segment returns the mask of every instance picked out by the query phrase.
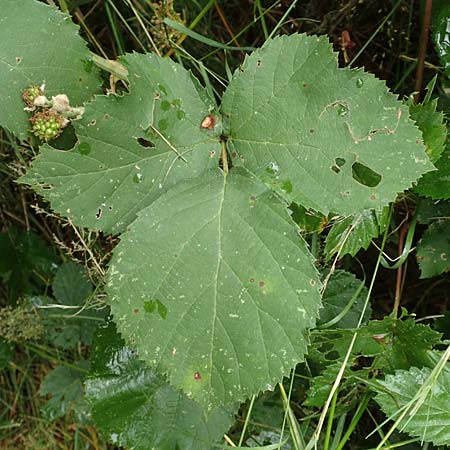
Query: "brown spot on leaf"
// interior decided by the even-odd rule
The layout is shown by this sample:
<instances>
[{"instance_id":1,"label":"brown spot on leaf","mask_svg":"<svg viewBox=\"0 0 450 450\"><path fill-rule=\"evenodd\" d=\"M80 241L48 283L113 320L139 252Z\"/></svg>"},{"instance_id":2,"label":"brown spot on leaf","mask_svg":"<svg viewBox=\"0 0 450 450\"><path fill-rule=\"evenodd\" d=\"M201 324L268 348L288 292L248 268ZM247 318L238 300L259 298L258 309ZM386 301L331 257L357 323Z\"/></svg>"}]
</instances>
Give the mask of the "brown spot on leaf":
<instances>
[{"instance_id":1,"label":"brown spot on leaf","mask_svg":"<svg viewBox=\"0 0 450 450\"><path fill-rule=\"evenodd\" d=\"M265 282L263 281L259 281L258 285L260 285L258 286L262 288L265 287Z\"/></svg>"},{"instance_id":2,"label":"brown spot on leaf","mask_svg":"<svg viewBox=\"0 0 450 450\"><path fill-rule=\"evenodd\" d=\"M202 120L201 124L201 128L206 129L213 129L216 124L216 120L214 116L212 115L208 115Z\"/></svg>"},{"instance_id":3,"label":"brown spot on leaf","mask_svg":"<svg viewBox=\"0 0 450 450\"><path fill-rule=\"evenodd\" d=\"M199 372L195 372L194 375L194 379L198 381L200 381L202 378Z\"/></svg>"},{"instance_id":4,"label":"brown spot on leaf","mask_svg":"<svg viewBox=\"0 0 450 450\"><path fill-rule=\"evenodd\" d=\"M133 312L134 314L138 314L139 313L139 309L134 309Z\"/></svg>"},{"instance_id":5,"label":"brown spot on leaf","mask_svg":"<svg viewBox=\"0 0 450 450\"><path fill-rule=\"evenodd\" d=\"M252 277L251 279L250 277L250 281L249 279L250 283L254 283L255 279Z\"/></svg>"}]
</instances>

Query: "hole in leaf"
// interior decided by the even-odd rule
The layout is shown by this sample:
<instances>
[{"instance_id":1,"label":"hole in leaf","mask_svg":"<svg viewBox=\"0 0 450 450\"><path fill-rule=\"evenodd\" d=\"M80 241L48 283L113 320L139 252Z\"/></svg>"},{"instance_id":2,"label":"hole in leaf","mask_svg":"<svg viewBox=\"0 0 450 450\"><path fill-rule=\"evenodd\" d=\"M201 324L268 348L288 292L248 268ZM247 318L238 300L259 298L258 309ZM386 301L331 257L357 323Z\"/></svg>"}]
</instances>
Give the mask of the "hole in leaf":
<instances>
[{"instance_id":1,"label":"hole in leaf","mask_svg":"<svg viewBox=\"0 0 450 450\"><path fill-rule=\"evenodd\" d=\"M325 359L330 361L337 360L339 357L339 353L337 351L333 350L325 354Z\"/></svg>"},{"instance_id":2,"label":"hole in leaf","mask_svg":"<svg viewBox=\"0 0 450 450\"><path fill-rule=\"evenodd\" d=\"M343 167L346 162L345 159L338 157L336 158L335 159L335 164L339 167Z\"/></svg>"},{"instance_id":3,"label":"hole in leaf","mask_svg":"<svg viewBox=\"0 0 450 450\"><path fill-rule=\"evenodd\" d=\"M331 170L337 174L340 173L340 168L338 166L334 165L331 168Z\"/></svg>"},{"instance_id":4,"label":"hole in leaf","mask_svg":"<svg viewBox=\"0 0 450 450\"><path fill-rule=\"evenodd\" d=\"M102 214L102 208L99 208L96 214L95 215L96 219L99 220L101 218Z\"/></svg>"},{"instance_id":5,"label":"hole in leaf","mask_svg":"<svg viewBox=\"0 0 450 450\"><path fill-rule=\"evenodd\" d=\"M151 148L155 147L155 144L152 142L146 139L141 137L142 138L138 138L137 141L140 145L146 148Z\"/></svg>"},{"instance_id":6,"label":"hole in leaf","mask_svg":"<svg viewBox=\"0 0 450 450\"><path fill-rule=\"evenodd\" d=\"M381 182L382 176L368 167L358 162L354 162L352 166L352 176L354 180L363 185L369 187L375 187Z\"/></svg>"}]
</instances>

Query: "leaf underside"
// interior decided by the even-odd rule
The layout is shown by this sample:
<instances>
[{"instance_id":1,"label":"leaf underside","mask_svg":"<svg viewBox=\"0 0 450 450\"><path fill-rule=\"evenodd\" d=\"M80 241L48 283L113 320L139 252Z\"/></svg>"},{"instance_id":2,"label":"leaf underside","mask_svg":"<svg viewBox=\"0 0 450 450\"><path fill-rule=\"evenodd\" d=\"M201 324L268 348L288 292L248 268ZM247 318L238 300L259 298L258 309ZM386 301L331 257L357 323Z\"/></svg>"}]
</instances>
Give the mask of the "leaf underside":
<instances>
[{"instance_id":1,"label":"leaf underside","mask_svg":"<svg viewBox=\"0 0 450 450\"><path fill-rule=\"evenodd\" d=\"M268 182L279 187L293 201L326 214L331 211L345 216L366 209L380 209L395 198L398 192L405 190L422 174L434 169L424 151L420 133L409 118L408 108L397 101L396 96L388 92L384 83L360 69L337 69L337 62L326 37L280 36L247 57L242 67L237 71L224 96L221 111L237 155L236 159L252 172L268 178ZM372 176L364 181L358 174L362 170Z\"/></svg>"},{"instance_id":2,"label":"leaf underside","mask_svg":"<svg viewBox=\"0 0 450 450\"><path fill-rule=\"evenodd\" d=\"M306 330L314 325L320 301L317 275L306 246L293 225L285 207L274 199L270 189L244 170L236 168L226 177L218 168L202 177L178 185L141 213L128 232L124 234L111 263L108 291L112 311L120 331L137 349L140 356L168 374L169 380L208 407L243 399L261 390L270 389L302 359L307 347ZM156 310L146 311L146 305L156 299L168 310L163 318Z\"/></svg>"},{"instance_id":3,"label":"leaf underside","mask_svg":"<svg viewBox=\"0 0 450 450\"><path fill-rule=\"evenodd\" d=\"M21 139L29 136L29 113L24 111L25 104L22 100L22 91L32 85L45 85L45 94L49 97L64 93L69 97L72 105L80 105L95 93L99 92L100 82L96 68L92 66L91 57L85 42L78 36L78 28L67 15L62 13L55 7L50 7L36 1L2 0L0 22L0 96L2 103L0 110L0 125L8 129Z\"/></svg>"}]
</instances>

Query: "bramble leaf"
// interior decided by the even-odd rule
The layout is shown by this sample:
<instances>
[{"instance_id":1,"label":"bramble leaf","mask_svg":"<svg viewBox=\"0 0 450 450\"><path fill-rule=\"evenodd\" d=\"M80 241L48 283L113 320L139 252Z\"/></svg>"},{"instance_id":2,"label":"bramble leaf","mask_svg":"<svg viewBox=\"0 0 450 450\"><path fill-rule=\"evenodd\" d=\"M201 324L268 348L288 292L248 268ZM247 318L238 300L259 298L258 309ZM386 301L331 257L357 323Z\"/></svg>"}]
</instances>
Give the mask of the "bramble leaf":
<instances>
[{"instance_id":1,"label":"bramble leaf","mask_svg":"<svg viewBox=\"0 0 450 450\"><path fill-rule=\"evenodd\" d=\"M99 330L95 340L91 375L85 382L87 400L90 405L93 419L100 430L107 435L113 443L137 450L147 450L153 448L160 450L210 450L213 442L220 442L223 435L232 424L232 413L227 409L221 408L207 415L202 411L198 404L170 386L163 378L145 365L117 334L114 326L111 324Z\"/></svg>"},{"instance_id":2,"label":"bramble leaf","mask_svg":"<svg viewBox=\"0 0 450 450\"><path fill-rule=\"evenodd\" d=\"M305 243L298 234L285 206L278 202L267 187L243 169L235 168L226 176L217 168L204 176L175 186L143 212L123 236L110 265L108 292L113 315L120 331L127 340L135 345L141 357L168 375L169 381L209 408L243 399L261 390L270 389L302 359L307 347L306 330L314 325L320 302L318 277ZM162 302L167 311L164 318L155 309L149 312L145 305L149 300Z\"/></svg>"},{"instance_id":3,"label":"bramble leaf","mask_svg":"<svg viewBox=\"0 0 450 450\"><path fill-rule=\"evenodd\" d=\"M224 117L225 131L230 137L232 147L236 154L235 162L244 166L292 201L325 214L331 211L341 215L350 215L365 209L380 209L394 199L397 193L406 189L422 174L434 169L424 151L421 134L409 118L408 108L399 103L394 95L389 93L384 83L361 70L337 69L337 61L326 38L293 34L273 39L247 57L243 65L237 70L224 95L221 110Z\"/></svg>"},{"instance_id":4,"label":"bramble leaf","mask_svg":"<svg viewBox=\"0 0 450 450\"><path fill-rule=\"evenodd\" d=\"M414 191L423 196L430 197L435 200L440 199L446 199L450 198L450 144L447 143L446 147L440 158L435 164L437 170L429 173L427 173L420 178L417 185L414 189Z\"/></svg>"},{"instance_id":5,"label":"bramble leaf","mask_svg":"<svg viewBox=\"0 0 450 450\"><path fill-rule=\"evenodd\" d=\"M213 103L191 74L176 63L150 54L134 54L123 57L120 61L128 69L129 92L119 96L97 96L94 102L87 104L83 118L73 124L80 143L71 151L57 150L46 145L42 146L40 154L34 161L31 170L19 181L33 185L34 189L50 202L54 210L70 219L76 224L115 233L122 231L133 221L139 211L150 204L165 190L182 180L198 176L210 165L217 166L221 147L216 137L220 128L219 122L213 130L200 128L202 121L214 108Z\"/></svg>"},{"instance_id":6,"label":"bramble leaf","mask_svg":"<svg viewBox=\"0 0 450 450\"><path fill-rule=\"evenodd\" d=\"M381 213L371 210L365 210L362 212L335 222L329 232L326 239L325 252L328 260L334 255L339 252L340 257L349 254L354 257L360 249L367 249L371 241L384 231L387 225L386 221L389 213L389 208L384 208Z\"/></svg>"},{"instance_id":7,"label":"bramble leaf","mask_svg":"<svg viewBox=\"0 0 450 450\"><path fill-rule=\"evenodd\" d=\"M431 373L431 369L426 367L422 368L411 367L409 371L401 370L396 371L394 375L387 375L385 381L379 381L381 386L375 399L386 414L395 421L400 413L407 404L411 407L416 405L418 389L423 386L425 382L432 383L431 388L425 400L414 414L408 414L400 423L400 429L412 436L417 437L422 441L431 442L435 445L447 445L450 441L450 414L448 406L450 399L450 373L445 369L436 380L427 380Z\"/></svg>"},{"instance_id":8,"label":"bramble leaf","mask_svg":"<svg viewBox=\"0 0 450 450\"><path fill-rule=\"evenodd\" d=\"M24 111L25 104L22 99L22 91L32 85L40 85L45 83L45 93L47 97L63 93L68 96L72 105L80 105L98 92L101 84L96 68L92 64L91 57L86 44L78 34L78 27L71 21L69 16L62 13L55 7L46 6L44 3L33 0L2 0L1 6L0 27L0 95L2 103L0 110L0 125L8 129L21 139L30 135L29 114Z\"/></svg>"},{"instance_id":9,"label":"bramble leaf","mask_svg":"<svg viewBox=\"0 0 450 450\"><path fill-rule=\"evenodd\" d=\"M438 100L437 98L423 104L412 104L410 107L410 111L411 117L422 132L424 142L426 146L426 152L432 163L438 161L445 147L445 143L447 136L447 130L444 121L444 115L442 111L436 111Z\"/></svg>"}]
</instances>

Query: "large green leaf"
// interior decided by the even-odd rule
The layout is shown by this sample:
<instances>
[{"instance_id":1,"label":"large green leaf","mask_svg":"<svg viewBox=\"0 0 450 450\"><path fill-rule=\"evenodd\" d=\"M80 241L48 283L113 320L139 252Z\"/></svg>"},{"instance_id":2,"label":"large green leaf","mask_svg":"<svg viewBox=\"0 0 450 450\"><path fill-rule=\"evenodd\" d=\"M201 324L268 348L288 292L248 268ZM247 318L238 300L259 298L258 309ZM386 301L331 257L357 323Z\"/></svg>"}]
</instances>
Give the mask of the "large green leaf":
<instances>
[{"instance_id":1,"label":"large green leaf","mask_svg":"<svg viewBox=\"0 0 450 450\"><path fill-rule=\"evenodd\" d=\"M400 424L401 429L412 436L417 437L426 442L431 442L435 445L447 445L450 441L450 412L448 406L450 402L450 373L445 369L436 380L432 380L431 388L424 402L413 415L407 414ZM430 375L431 369L425 367L421 369L412 366L409 371L402 370L396 371L394 375L388 375L385 381L380 382L381 386L375 399L388 416L396 420L403 407L407 405L414 406L417 401L416 395L420 387L424 385Z\"/></svg>"},{"instance_id":2,"label":"large green leaf","mask_svg":"<svg viewBox=\"0 0 450 450\"><path fill-rule=\"evenodd\" d=\"M152 203L163 191L181 180L197 176L210 165L217 166L221 147L215 136L219 134L220 124L213 130L201 129L202 120L213 110L214 105L188 71L169 60L150 55L133 54L122 58L121 63L128 69L129 87L130 93L122 96L97 96L95 101L87 105L83 119L74 123L79 143L72 151L55 150L47 145L42 147L40 155L34 160L32 169L20 181L30 184L51 203L53 209L71 219L77 224L110 232L119 232L135 219L137 212Z\"/></svg>"},{"instance_id":3,"label":"large green leaf","mask_svg":"<svg viewBox=\"0 0 450 450\"><path fill-rule=\"evenodd\" d=\"M45 92L47 96L65 93L73 105L79 105L91 97L99 88L100 84L96 70L92 65L90 54L85 43L78 35L78 28L67 15L63 14L56 8L34 0L0 0L1 13L0 18L0 96L2 103L0 110L0 125L10 130L20 138L26 138L30 127L29 114L23 110L25 105L21 98L22 90L32 85L40 85L45 83Z\"/></svg>"},{"instance_id":4,"label":"large green leaf","mask_svg":"<svg viewBox=\"0 0 450 450\"><path fill-rule=\"evenodd\" d=\"M365 209L379 209L395 198L398 192L408 188L421 174L434 169L424 151L420 133L409 118L408 108L398 102L395 96L389 93L384 83L361 70L337 69L337 60L326 38L301 35L278 37L250 55L236 72L224 96L221 111L224 116L225 128L236 156L234 160L262 178L298 203L326 214L330 211L343 215L349 215Z\"/></svg>"},{"instance_id":5,"label":"large green leaf","mask_svg":"<svg viewBox=\"0 0 450 450\"><path fill-rule=\"evenodd\" d=\"M307 347L306 330L314 325L320 303L318 278L310 255L283 205L275 200L267 187L242 169L234 168L226 177L218 168L194 180L178 185L141 213L128 232L124 234L110 266L108 289L112 311L121 333L135 345L141 357L168 374L169 381L210 409L218 404L241 400L261 390L270 389L302 359Z\"/></svg>"},{"instance_id":6,"label":"large green leaf","mask_svg":"<svg viewBox=\"0 0 450 450\"><path fill-rule=\"evenodd\" d=\"M438 275L442 273L450 270L450 219L433 222L425 232L417 246L417 260L418 260L421 272L421 278L427 278Z\"/></svg>"},{"instance_id":7,"label":"large green leaf","mask_svg":"<svg viewBox=\"0 0 450 450\"><path fill-rule=\"evenodd\" d=\"M117 334L114 326L110 324L100 330L94 342L92 366L92 373L85 383L87 399L91 406L92 417L99 429L108 436L111 441L119 445L138 450L156 449L161 450L211 450L213 442L220 442L223 435L232 424L232 416L226 408L220 408L208 416L201 409L198 404L170 386L163 378L145 365Z\"/></svg>"}]
</instances>

